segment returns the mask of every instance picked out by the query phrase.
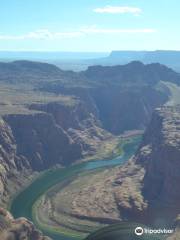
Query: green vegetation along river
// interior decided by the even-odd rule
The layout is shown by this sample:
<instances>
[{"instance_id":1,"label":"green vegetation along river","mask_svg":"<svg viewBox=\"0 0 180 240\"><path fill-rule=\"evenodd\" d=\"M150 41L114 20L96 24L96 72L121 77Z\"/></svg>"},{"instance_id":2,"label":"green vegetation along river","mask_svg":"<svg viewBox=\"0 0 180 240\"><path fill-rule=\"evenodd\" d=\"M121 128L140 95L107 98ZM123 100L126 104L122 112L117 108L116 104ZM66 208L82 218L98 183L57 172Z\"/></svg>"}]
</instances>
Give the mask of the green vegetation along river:
<instances>
[{"instance_id":1,"label":"green vegetation along river","mask_svg":"<svg viewBox=\"0 0 180 240\"><path fill-rule=\"evenodd\" d=\"M136 150L139 145L141 138L141 136L136 136L131 139L131 141L126 143L123 147L123 154L120 156L113 159L101 160L94 160L90 162L82 163L72 166L65 168L53 169L48 171L43 174L33 182L24 190L15 197L11 204L10 212L17 218L20 217L24 217L32 221L34 220L33 215L33 206L42 195L52 187L58 183L69 179L84 171L101 168L114 166L122 164L134 154ZM50 229L44 229L43 227L37 226L40 227L42 232L50 237L55 240L73 240L76 238L72 236L67 236L58 232L54 232Z\"/></svg>"}]
</instances>

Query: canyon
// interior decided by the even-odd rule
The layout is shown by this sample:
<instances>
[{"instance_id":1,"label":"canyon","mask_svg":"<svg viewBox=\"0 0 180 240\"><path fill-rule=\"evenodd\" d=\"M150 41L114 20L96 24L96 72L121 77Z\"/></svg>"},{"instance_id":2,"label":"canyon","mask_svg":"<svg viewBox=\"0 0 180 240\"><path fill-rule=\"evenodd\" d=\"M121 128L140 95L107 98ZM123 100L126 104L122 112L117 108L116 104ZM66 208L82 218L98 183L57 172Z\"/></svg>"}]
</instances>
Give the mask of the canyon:
<instances>
[{"instance_id":1,"label":"canyon","mask_svg":"<svg viewBox=\"0 0 180 240\"><path fill-rule=\"evenodd\" d=\"M157 226L157 220L160 216L160 220L167 219L172 223L177 216L179 208L178 203L178 190L166 187L166 181L167 176L173 173L170 177L174 184L175 171L177 172L177 165L171 165L175 169L162 168L163 165L158 166L158 160L163 158L168 162L178 158L179 154L178 146L179 114L180 109L177 107L165 107L155 111L151 122L144 136L143 141L136 155L123 167L117 167L112 170L105 170L101 173L91 174L90 182L85 181L85 178L89 179L87 175L77 181L83 181L84 185L80 185L82 188L76 187L76 181L72 183L73 187L70 191L73 200L72 205L73 209L73 217L78 217L79 221L85 219L108 222L107 218L111 223L119 220L123 220L127 218L132 220L134 219L148 223L151 221ZM154 194L146 195L146 189L151 182L156 185L152 186L153 192L160 183L164 182L164 186L158 189L154 197ZM57 202L60 205L64 196L70 196L68 193L69 186L55 196L59 199ZM153 171L162 171L161 175L158 173L154 175L152 171L148 171L154 165L158 167ZM177 155L172 157L171 147L177 149ZM170 197L168 190L171 189L171 196L174 196L174 199ZM178 229L174 234L178 237ZM164 179L156 178L162 175ZM159 158L159 151L160 149L161 158ZM169 196L169 199L164 198L164 196ZM153 158L150 158L151 154L153 154ZM39 212L43 212L40 208ZM169 239L173 239L172 235ZM48 203L47 198L45 203ZM177 225L178 220L176 220Z\"/></svg>"},{"instance_id":2,"label":"canyon","mask_svg":"<svg viewBox=\"0 0 180 240\"><path fill-rule=\"evenodd\" d=\"M153 113L155 109L171 102L175 104L179 101L176 97L172 102L173 91L169 86L174 86L178 92L180 81L180 75L169 68L159 64L151 64L145 65L139 62L133 62L125 65L109 67L93 66L82 72L64 71L55 66L50 64L25 61L16 61L11 63L0 63L0 117L0 202L2 207L6 207L13 195L24 187L43 171L53 167L65 167L75 163L113 155L118 147L118 136L128 130L144 130L149 125L145 133L141 147L135 156L123 168L116 168L111 171L99 173L92 178L96 183L92 189L86 185L86 190L81 189L81 193L75 194L72 205L72 211L75 217L84 218L99 217L108 219L110 215L112 221L137 218L141 221L145 220L145 216L153 207L154 202L162 201L172 207L172 202L179 198L178 191L171 188L172 184L178 180L178 138L179 134L178 119L179 109L175 107L166 107ZM168 153L172 153L172 160L174 164L169 163ZM171 220L175 218L177 213L175 208ZM86 199L90 191L92 198ZM153 161L157 158L162 160L158 162ZM163 147L157 150L156 146ZM175 205L178 209L178 200ZM37 240L43 239L41 235ZM106 181L100 181L107 177ZM89 209L89 205L94 207Z\"/></svg>"},{"instance_id":3,"label":"canyon","mask_svg":"<svg viewBox=\"0 0 180 240\"><path fill-rule=\"evenodd\" d=\"M174 107L165 107L157 109L153 114L152 119L145 133L141 144L135 155L123 166L107 169L100 172L90 173L89 183L87 175L81 176L76 179L58 193L54 194L52 202L58 213L63 205L68 209L69 215L79 219L90 220L103 223L123 221L137 222L156 227L167 227L171 228L176 226L176 230L174 234L166 239L179 239L179 213L180 209L179 202L180 198L179 193L179 175L180 137L180 106ZM67 199L69 190L72 193L71 198ZM68 207L64 204L69 202ZM47 197L46 203L49 201Z\"/></svg>"}]
</instances>

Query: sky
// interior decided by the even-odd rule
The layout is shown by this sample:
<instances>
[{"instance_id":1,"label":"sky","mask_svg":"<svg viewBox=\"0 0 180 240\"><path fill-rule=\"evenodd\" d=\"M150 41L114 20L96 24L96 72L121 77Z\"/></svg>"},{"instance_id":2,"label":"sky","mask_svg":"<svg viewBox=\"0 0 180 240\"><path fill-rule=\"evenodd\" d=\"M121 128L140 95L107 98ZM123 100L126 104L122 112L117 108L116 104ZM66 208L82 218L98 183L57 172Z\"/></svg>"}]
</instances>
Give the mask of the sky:
<instances>
[{"instance_id":1,"label":"sky","mask_svg":"<svg viewBox=\"0 0 180 240\"><path fill-rule=\"evenodd\" d=\"M0 50L15 51L60 51L83 52L110 52L114 50L180 50L180 13L180 0L0 0Z\"/></svg>"}]
</instances>

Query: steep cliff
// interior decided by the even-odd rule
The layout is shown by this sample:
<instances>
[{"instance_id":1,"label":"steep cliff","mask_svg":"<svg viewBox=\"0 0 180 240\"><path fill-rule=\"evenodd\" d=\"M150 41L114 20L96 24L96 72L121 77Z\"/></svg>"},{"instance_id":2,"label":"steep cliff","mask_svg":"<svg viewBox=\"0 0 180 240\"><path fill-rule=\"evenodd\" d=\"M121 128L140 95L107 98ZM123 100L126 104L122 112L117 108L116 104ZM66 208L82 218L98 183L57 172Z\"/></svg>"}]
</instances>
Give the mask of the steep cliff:
<instances>
[{"instance_id":1,"label":"steep cliff","mask_svg":"<svg viewBox=\"0 0 180 240\"><path fill-rule=\"evenodd\" d=\"M107 140L112 138L112 135L102 128L101 123L98 119L96 113L92 108L87 105L87 103L81 100L77 100L76 104L67 106L61 104L57 102L45 104L35 104L30 106L30 109L33 109L42 111L52 115L57 125L62 127L64 131L77 145L81 146L81 153L83 157L93 154L97 151L103 141Z\"/></svg>"},{"instance_id":2,"label":"steep cliff","mask_svg":"<svg viewBox=\"0 0 180 240\"><path fill-rule=\"evenodd\" d=\"M160 92L156 90L151 87L141 87L131 88L118 87L120 88L114 87L101 87L103 88L94 89L91 94L95 100L98 110L99 108L99 113L100 119L103 125L103 127L114 134L120 134L126 130L141 129L145 129L149 122L151 118L152 113L155 108L164 104L168 99L168 94Z\"/></svg>"},{"instance_id":3,"label":"steep cliff","mask_svg":"<svg viewBox=\"0 0 180 240\"><path fill-rule=\"evenodd\" d=\"M17 115L9 115L4 117L7 122L11 128L14 136L16 140L17 148L17 152L16 152L18 156L24 156L28 161L33 170L42 170L54 165L57 164L65 165L73 161L78 159L82 156L80 146L74 142L69 136L61 127L61 126L56 124L51 114L43 113L35 113L37 114Z\"/></svg>"},{"instance_id":4,"label":"steep cliff","mask_svg":"<svg viewBox=\"0 0 180 240\"><path fill-rule=\"evenodd\" d=\"M99 111L99 117L102 122L105 129L115 134L121 133L125 130L134 129L145 129L147 126L150 120L154 109L161 106L167 102L170 96L169 89L162 84L162 82L172 82L178 84L180 83L180 76L168 67L160 64L149 64L145 65L139 61L135 61L125 65L111 66L91 66L83 73L91 84L96 84L94 87L89 89L90 94L94 100Z\"/></svg>"},{"instance_id":5,"label":"steep cliff","mask_svg":"<svg viewBox=\"0 0 180 240\"><path fill-rule=\"evenodd\" d=\"M16 178L15 175L18 174L18 171L23 169L23 166L27 168L28 169L29 168L29 164L27 160L21 156L17 156L16 153L16 146L15 139L13 135L12 131L8 124L2 119L0 121L0 199L1 205L6 197L8 186L7 182Z\"/></svg>"},{"instance_id":6,"label":"steep cliff","mask_svg":"<svg viewBox=\"0 0 180 240\"><path fill-rule=\"evenodd\" d=\"M179 74L170 69L165 66L158 64L151 64L145 65L140 62L133 62L125 65L111 66L91 66L86 71L79 73L78 79L63 82L57 81L52 81L48 83L43 83L38 88L44 91L59 93L67 95L74 95L83 101L96 111L96 113L104 128L114 134L119 134L126 130L135 129L145 129L147 126L150 120L154 109L167 103L171 96L171 93L168 87L165 83L170 82L177 86L180 82L180 78Z\"/></svg>"},{"instance_id":7,"label":"steep cliff","mask_svg":"<svg viewBox=\"0 0 180 240\"><path fill-rule=\"evenodd\" d=\"M15 149L12 147L14 146L13 141L14 140L11 132L9 128L5 122L1 119L0 122L0 197L1 199L5 189L5 184L8 170L11 168L16 166L14 161Z\"/></svg>"},{"instance_id":8,"label":"steep cliff","mask_svg":"<svg viewBox=\"0 0 180 240\"><path fill-rule=\"evenodd\" d=\"M180 175L179 171L180 165L180 107L167 107L157 110L154 114L151 123L145 134L143 143L139 152L136 157L137 163L142 165L146 170L145 176L143 182L143 194L150 204L159 200L163 204L167 204L172 206L176 206L177 210L180 206L179 204L180 196L179 189L178 185L180 180Z\"/></svg>"},{"instance_id":9,"label":"steep cliff","mask_svg":"<svg viewBox=\"0 0 180 240\"><path fill-rule=\"evenodd\" d=\"M0 124L0 171L0 175L1 179L0 184L0 192L1 196L0 200L1 204L7 201L9 195L12 195L24 185L31 178L35 171L40 171L45 170L56 165L62 166L66 166L75 162L96 154L100 147L107 141L113 139L112 135L101 128L101 125L94 115L81 101L78 101L74 104L66 105L61 102L55 102L36 104L31 104L27 106L30 112L18 114L10 113L2 116Z\"/></svg>"}]
</instances>

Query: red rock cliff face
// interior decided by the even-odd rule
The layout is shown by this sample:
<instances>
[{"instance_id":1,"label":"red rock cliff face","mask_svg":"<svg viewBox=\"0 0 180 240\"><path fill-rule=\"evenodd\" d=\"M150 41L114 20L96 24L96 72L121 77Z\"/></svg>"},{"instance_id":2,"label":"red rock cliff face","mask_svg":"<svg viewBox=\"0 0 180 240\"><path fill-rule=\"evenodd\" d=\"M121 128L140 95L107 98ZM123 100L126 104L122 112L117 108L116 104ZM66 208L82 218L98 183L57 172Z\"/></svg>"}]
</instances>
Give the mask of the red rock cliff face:
<instances>
[{"instance_id":1,"label":"red rock cliff face","mask_svg":"<svg viewBox=\"0 0 180 240\"><path fill-rule=\"evenodd\" d=\"M17 147L16 142L11 129L7 123L2 119L0 119L0 201L2 201L3 196L6 191L7 179L14 171L19 171L23 169L23 167L29 168L30 166L27 160L21 156L17 156Z\"/></svg>"},{"instance_id":2,"label":"red rock cliff face","mask_svg":"<svg viewBox=\"0 0 180 240\"><path fill-rule=\"evenodd\" d=\"M78 99L75 105L65 106L60 103L56 102L45 104L31 105L30 108L42 111L51 115L58 126L61 126L64 131L72 140L74 142L81 147L81 152L84 156L93 154L97 150L97 146L103 141L107 139L112 137L112 135L103 129L101 128L101 124L97 117L96 111L92 107L87 106L88 103Z\"/></svg>"},{"instance_id":3,"label":"red rock cliff face","mask_svg":"<svg viewBox=\"0 0 180 240\"><path fill-rule=\"evenodd\" d=\"M64 105L60 103L56 102L52 102L47 104L34 104L30 106L30 109L33 109L38 110L52 114L55 120L56 124L60 125L64 130L67 130L71 128L76 129L80 129L84 130L85 127L87 127L91 126L95 124L100 127L100 123L97 119L94 113L91 109L87 107L86 103L84 103L84 101L77 100L76 104L74 105Z\"/></svg>"},{"instance_id":4,"label":"red rock cliff face","mask_svg":"<svg viewBox=\"0 0 180 240\"><path fill-rule=\"evenodd\" d=\"M146 132L140 154L137 156L138 162L145 166L146 172L144 179L144 189L143 187L144 195L150 200L148 201L159 200L165 203L177 204L180 200L179 184L180 180L180 115L180 107L171 108L166 108L158 109L154 114L150 125Z\"/></svg>"},{"instance_id":5,"label":"red rock cliff face","mask_svg":"<svg viewBox=\"0 0 180 240\"><path fill-rule=\"evenodd\" d=\"M123 86L103 85L103 86L86 89L70 88L66 89L57 87L51 90L58 93L65 94L70 95L68 94L74 95L79 98L81 102L84 102L84 107L96 117L100 121L103 128L112 133L116 135L120 134L126 130L141 129L145 129L149 123L154 109L161 106L167 102L169 97L167 88L164 92L159 91L151 86L128 86Z\"/></svg>"},{"instance_id":6,"label":"red rock cliff face","mask_svg":"<svg viewBox=\"0 0 180 240\"><path fill-rule=\"evenodd\" d=\"M42 170L47 168L56 164L66 165L80 158L81 156L81 149L80 145L76 144L70 137L61 127L61 126L56 124L54 119L51 114L43 113L34 113L36 114L20 115L9 115L5 117L5 119L11 128L17 145L17 155L26 157L30 165L34 170Z\"/></svg>"},{"instance_id":7,"label":"red rock cliff face","mask_svg":"<svg viewBox=\"0 0 180 240\"><path fill-rule=\"evenodd\" d=\"M101 89L96 89L92 90L92 95L98 109L101 122L103 123L103 127L114 134L120 134L126 130L141 129L145 129L149 123L153 112L155 108L160 106L164 104L168 99L166 95L150 87L144 87L140 88L136 87L129 88L123 87L112 86L110 87L101 87Z\"/></svg>"},{"instance_id":8,"label":"red rock cliff face","mask_svg":"<svg viewBox=\"0 0 180 240\"><path fill-rule=\"evenodd\" d=\"M37 170L39 171L53 166L57 164L62 165L70 164L71 162L76 160L81 157L81 146L75 143L65 132L60 126L56 124L53 118L50 114L44 113L37 113L25 115L21 114L5 116L0 122L0 197L1 195L0 201L3 201L9 191L8 186L8 181L16 181L19 174L25 170L32 171Z\"/></svg>"}]
</instances>

